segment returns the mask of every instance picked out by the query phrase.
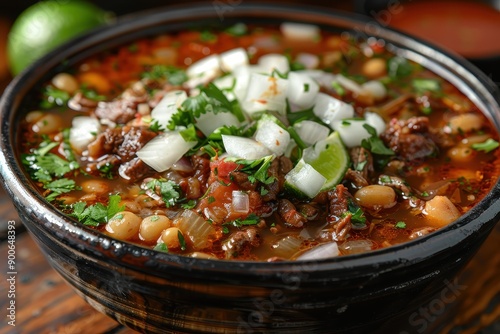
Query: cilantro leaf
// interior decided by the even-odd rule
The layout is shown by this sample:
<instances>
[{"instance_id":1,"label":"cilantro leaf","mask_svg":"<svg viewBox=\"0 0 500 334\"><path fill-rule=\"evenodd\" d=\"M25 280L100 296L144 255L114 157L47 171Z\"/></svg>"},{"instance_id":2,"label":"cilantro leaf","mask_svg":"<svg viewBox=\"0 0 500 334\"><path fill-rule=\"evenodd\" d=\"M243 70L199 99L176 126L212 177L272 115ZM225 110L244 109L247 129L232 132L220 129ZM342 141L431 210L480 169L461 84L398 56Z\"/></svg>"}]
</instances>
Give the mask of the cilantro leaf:
<instances>
[{"instance_id":1,"label":"cilantro leaf","mask_svg":"<svg viewBox=\"0 0 500 334\"><path fill-rule=\"evenodd\" d=\"M159 251L168 253L169 251L167 246L164 242L160 242L153 248L155 251Z\"/></svg>"},{"instance_id":2,"label":"cilantro leaf","mask_svg":"<svg viewBox=\"0 0 500 334\"><path fill-rule=\"evenodd\" d=\"M488 153L494 150L499 147L500 143L495 140L491 138L488 138L485 142L472 144L472 148L479 151L484 151L482 152Z\"/></svg>"},{"instance_id":3,"label":"cilantro leaf","mask_svg":"<svg viewBox=\"0 0 500 334\"><path fill-rule=\"evenodd\" d=\"M243 23L236 23L236 24L226 29L225 32L233 36L243 36L247 34L248 32L248 27Z\"/></svg>"},{"instance_id":4,"label":"cilantro leaf","mask_svg":"<svg viewBox=\"0 0 500 334\"><path fill-rule=\"evenodd\" d=\"M155 65L150 68L150 70L142 73L141 77L146 79L157 80L166 79L170 84L175 85L180 85L188 80L187 74L182 69L172 66L159 65Z\"/></svg>"},{"instance_id":5,"label":"cilantro leaf","mask_svg":"<svg viewBox=\"0 0 500 334\"><path fill-rule=\"evenodd\" d=\"M250 182L254 183L257 181L267 185L272 183L276 180L274 176L268 176L268 170L275 156L270 155L262 158L254 160L238 159L226 158L227 160L232 161L238 164L244 166L238 171L248 174L248 178Z\"/></svg>"},{"instance_id":6,"label":"cilantro leaf","mask_svg":"<svg viewBox=\"0 0 500 334\"><path fill-rule=\"evenodd\" d=\"M146 189L153 191L156 194L160 196L167 207L173 206L181 200L180 189L179 185L175 184L173 181L164 179L154 179L146 183Z\"/></svg>"},{"instance_id":7,"label":"cilantro leaf","mask_svg":"<svg viewBox=\"0 0 500 334\"><path fill-rule=\"evenodd\" d=\"M377 134L376 129L371 126L367 124L362 125L371 136L367 139L363 139L361 145L364 148L368 150L373 154L389 156L395 155L395 152L385 146L383 142Z\"/></svg>"},{"instance_id":8,"label":"cilantro leaf","mask_svg":"<svg viewBox=\"0 0 500 334\"><path fill-rule=\"evenodd\" d=\"M228 228L229 226L233 226L239 228L246 226L257 225L260 221L260 217L253 213L250 213L246 218L242 219L239 218L233 221L226 223L222 224L223 229L223 233L229 233L229 229Z\"/></svg>"},{"instance_id":9,"label":"cilantro leaf","mask_svg":"<svg viewBox=\"0 0 500 334\"><path fill-rule=\"evenodd\" d=\"M67 193L71 191L79 188L76 184L74 180L72 180L65 178L61 178L63 179L58 179L48 183L44 184L43 188L52 192L45 198L49 201L49 202L54 200L55 199L60 195L64 193Z\"/></svg>"},{"instance_id":10,"label":"cilantro leaf","mask_svg":"<svg viewBox=\"0 0 500 334\"><path fill-rule=\"evenodd\" d=\"M387 62L387 69L389 77L393 79L400 79L409 75L412 73L413 69L410 63L407 59L397 56L390 58Z\"/></svg>"},{"instance_id":11,"label":"cilantro leaf","mask_svg":"<svg viewBox=\"0 0 500 334\"><path fill-rule=\"evenodd\" d=\"M65 91L56 88L49 85L44 88L43 93L43 98L41 104L40 102L40 107L44 109L48 109L61 106L65 106L71 97L69 93Z\"/></svg>"},{"instance_id":12,"label":"cilantro leaf","mask_svg":"<svg viewBox=\"0 0 500 334\"><path fill-rule=\"evenodd\" d=\"M402 229L406 228L406 223L403 221L399 221L395 224L395 228Z\"/></svg>"},{"instance_id":13,"label":"cilantro leaf","mask_svg":"<svg viewBox=\"0 0 500 334\"><path fill-rule=\"evenodd\" d=\"M363 211L352 199L348 199L348 212L344 213L346 214L351 214L351 221L353 225L357 228L365 228L366 226L366 218Z\"/></svg>"},{"instance_id":14,"label":"cilantro leaf","mask_svg":"<svg viewBox=\"0 0 500 334\"><path fill-rule=\"evenodd\" d=\"M436 92L441 90L441 85L439 81L435 79L416 78L412 80L413 89L414 87L417 92L423 93L427 91Z\"/></svg>"},{"instance_id":15,"label":"cilantro leaf","mask_svg":"<svg viewBox=\"0 0 500 334\"><path fill-rule=\"evenodd\" d=\"M87 206L87 202L77 202L72 205L72 211L69 216L73 217L85 225L90 226L98 226L103 223L106 223L114 216L125 209L125 206L120 206L121 197L118 195L109 195L108 205L106 206L101 203L97 203L93 205Z\"/></svg>"}]
</instances>

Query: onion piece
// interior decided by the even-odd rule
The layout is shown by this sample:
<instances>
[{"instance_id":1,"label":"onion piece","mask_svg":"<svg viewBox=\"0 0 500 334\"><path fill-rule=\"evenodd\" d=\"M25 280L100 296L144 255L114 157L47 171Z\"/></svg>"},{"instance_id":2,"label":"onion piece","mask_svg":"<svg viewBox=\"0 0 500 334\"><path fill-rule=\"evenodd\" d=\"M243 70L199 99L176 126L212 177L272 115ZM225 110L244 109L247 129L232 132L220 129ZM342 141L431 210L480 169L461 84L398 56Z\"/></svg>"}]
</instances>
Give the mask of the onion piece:
<instances>
[{"instance_id":1,"label":"onion piece","mask_svg":"<svg viewBox=\"0 0 500 334\"><path fill-rule=\"evenodd\" d=\"M329 134L330 129L314 121L305 120L298 123L294 124L294 128L299 136L305 144L309 146L314 144L319 141L327 138Z\"/></svg>"},{"instance_id":2,"label":"onion piece","mask_svg":"<svg viewBox=\"0 0 500 334\"><path fill-rule=\"evenodd\" d=\"M215 131L216 129L226 125L227 126L234 126L239 127L240 123L238 119L234 114L226 112L222 112L215 114L211 112L208 112L199 116L201 117L196 118L196 127L207 137Z\"/></svg>"},{"instance_id":3,"label":"onion piece","mask_svg":"<svg viewBox=\"0 0 500 334\"><path fill-rule=\"evenodd\" d=\"M348 241L340 245L339 248L344 254L355 254L364 253L373 250L375 246L373 242L370 240L351 240L353 241Z\"/></svg>"},{"instance_id":4,"label":"onion piece","mask_svg":"<svg viewBox=\"0 0 500 334\"><path fill-rule=\"evenodd\" d=\"M288 81L289 81L287 93L287 97L290 103L298 106L303 109L309 108L315 103L315 99L318 94L319 90L319 86L310 76L300 73L290 72L288 75Z\"/></svg>"},{"instance_id":5,"label":"onion piece","mask_svg":"<svg viewBox=\"0 0 500 334\"><path fill-rule=\"evenodd\" d=\"M366 112L364 116L367 123L375 129L378 135L382 134L385 130L386 128L386 124L384 120L379 114L371 112Z\"/></svg>"},{"instance_id":6,"label":"onion piece","mask_svg":"<svg viewBox=\"0 0 500 334\"><path fill-rule=\"evenodd\" d=\"M151 117L164 127L168 125L173 114L177 112L178 108L180 108L183 102L187 99L187 95L185 91L181 90L175 90L169 92L165 95L151 112Z\"/></svg>"},{"instance_id":7,"label":"onion piece","mask_svg":"<svg viewBox=\"0 0 500 334\"><path fill-rule=\"evenodd\" d=\"M354 93L359 94L363 92L362 88L359 84L352 80L346 77L341 74L338 74L336 78L336 79L339 83L341 85L346 89Z\"/></svg>"},{"instance_id":8,"label":"onion piece","mask_svg":"<svg viewBox=\"0 0 500 334\"><path fill-rule=\"evenodd\" d=\"M361 85L361 88L363 92L368 94L372 96L376 99L379 100L385 98L387 94L387 90L385 86L379 81L375 80L371 80Z\"/></svg>"},{"instance_id":9,"label":"onion piece","mask_svg":"<svg viewBox=\"0 0 500 334\"><path fill-rule=\"evenodd\" d=\"M263 145L272 152L278 156L283 155L290 141L290 134L284 129L280 126L274 122L270 120L265 120L263 121L259 121L257 130L255 134L255 140Z\"/></svg>"},{"instance_id":10,"label":"onion piece","mask_svg":"<svg viewBox=\"0 0 500 334\"><path fill-rule=\"evenodd\" d=\"M326 182L326 178L314 169L311 165L306 163L302 158L293 169L285 175L285 179L288 187L298 190L310 198L314 198L319 192L325 183Z\"/></svg>"},{"instance_id":11,"label":"onion piece","mask_svg":"<svg viewBox=\"0 0 500 334\"><path fill-rule=\"evenodd\" d=\"M203 58L189 66L186 71L189 80L184 84L189 88L194 88L201 84L206 84L221 74L221 67L220 58L218 54L214 54Z\"/></svg>"},{"instance_id":12,"label":"onion piece","mask_svg":"<svg viewBox=\"0 0 500 334\"><path fill-rule=\"evenodd\" d=\"M70 144L75 151L79 153L83 152L92 141L94 141L97 135L101 130L101 125L98 119L87 116L78 116L73 118L72 122L72 126L69 133L69 140Z\"/></svg>"},{"instance_id":13,"label":"onion piece","mask_svg":"<svg viewBox=\"0 0 500 334\"><path fill-rule=\"evenodd\" d=\"M179 132L180 131L169 131L155 137L139 150L136 154L142 161L154 169L158 172L162 172L168 169L193 147L195 146L197 142L186 142Z\"/></svg>"},{"instance_id":14,"label":"onion piece","mask_svg":"<svg viewBox=\"0 0 500 334\"><path fill-rule=\"evenodd\" d=\"M305 252L298 257L297 260L317 260L335 257L340 254L338 246L336 242L329 242L331 243L322 244L311 249Z\"/></svg>"},{"instance_id":15,"label":"onion piece","mask_svg":"<svg viewBox=\"0 0 500 334\"><path fill-rule=\"evenodd\" d=\"M248 194L242 191L236 190L232 192L232 211L236 213L248 214L249 210L249 198Z\"/></svg>"},{"instance_id":16,"label":"onion piece","mask_svg":"<svg viewBox=\"0 0 500 334\"><path fill-rule=\"evenodd\" d=\"M245 99L242 104L243 110L250 116L255 113L272 110L284 115L286 112L286 94L288 87L288 80L267 75L255 73L251 73L250 79Z\"/></svg>"},{"instance_id":17,"label":"onion piece","mask_svg":"<svg viewBox=\"0 0 500 334\"><path fill-rule=\"evenodd\" d=\"M235 100L236 96L234 92L236 85L237 80L233 75L229 74L218 78L211 82L218 88L219 88L229 101Z\"/></svg>"},{"instance_id":18,"label":"onion piece","mask_svg":"<svg viewBox=\"0 0 500 334\"><path fill-rule=\"evenodd\" d=\"M215 230L212 225L211 225L200 216L194 212L190 210L186 210L174 221L174 225L180 229L184 235L188 237L196 250L201 250L210 247L211 243L209 237L215 233Z\"/></svg>"},{"instance_id":19,"label":"onion piece","mask_svg":"<svg viewBox=\"0 0 500 334\"><path fill-rule=\"evenodd\" d=\"M315 100L315 105L313 109L314 114L320 118L323 122L327 124L331 127L335 122L346 118L350 118L354 116L354 110L353 106L337 99L329 95L322 93L318 93Z\"/></svg>"},{"instance_id":20,"label":"onion piece","mask_svg":"<svg viewBox=\"0 0 500 334\"><path fill-rule=\"evenodd\" d=\"M285 38L290 39L305 40L314 41L320 34L320 28L315 25L299 23L291 22L285 22L280 25L280 29Z\"/></svg>"},{"instance_id":21,"label":"onion piece","mask_svg":"<svg viewBox=\"0 0 500 334\"><path fill-rule=\"evenodd\" d=\"M386 125L382 118L376 113L366 112L365 115L365 119L346 119L339 121L333 122L333 127L339 134L344 144L349 148L360 146L363 139L367 139L371 137L371 136L365 128L365 124L372 126L376 131L379 136L385 129Z\"/></svg>"},{"instance_id":22,"label":"onion piece","mask_svg":"<svg viewBox=\"0 0 500 334\"><path fill-rule=\"evenodd\" d=\"M291 235L289 235L279 240L272 245L273 251L273 255L287 259L291 257L299 251L302 243L301 239Z\"/></svg>"},{"instance_id":23,"label":"onion piece","mask_svg":"<svg viewBox=\"0 0 500 334\"><path fill-rule=\"evenodd\" d=\"M235 69L232 74L236 80L235 85L233 89L234 94L239 101L244 101L247 94L248 84L249 86L250 78L252 73L264 73L264 70L260 67L256 65L252 65L250 66L242 66Z\"/></svg>"},{"instance_id":24,"label":"onion piece","mask_svg":"<svg viewBox=\"0 0 500 334\"><path fill-rule=\"evenodd\" d=\"M265 71L265 73L271 74L275 70L282 74L289 73L290 69L288 58L280 54L267 54L260 57L258 61L258 65Z\"/></svg>"},{"instance_id":25,"label":"onion piece","mask_svg":"<svg viewBox=\"0 0 500 334\"><path fill-rule=\"evenodd\" d=\"M231 72L235 69L242 66L248 66L249 62L247 52L242 48L236 48L222 53L219 55L220 59L220 65L222 70L226 72Z\"/></svg>"},{"instance_id":26,"label":"onion piece","mask_svg":"<svg viewBox=\"0 0 500 334\"><path fill-rule=\"evenodd\" d=\"M249 138L235 136L229 135L222 135L222 138L225 149L229 156L244 159L254 160L262 158L271 154L271 153L265 146L253 139Z\"/></svg>"},{"instance_id":27,"label":"onion piece","mask_svg":"<svg viewBox=\"0 0 500 334\"><path fill-rule=\"evenodd\" d=\"M320 62L319 57L316 55L309 53L300 53L296 56L295 61L303 65L307 69L314 69L318 67Z\"/></svg>"}]
</instances>

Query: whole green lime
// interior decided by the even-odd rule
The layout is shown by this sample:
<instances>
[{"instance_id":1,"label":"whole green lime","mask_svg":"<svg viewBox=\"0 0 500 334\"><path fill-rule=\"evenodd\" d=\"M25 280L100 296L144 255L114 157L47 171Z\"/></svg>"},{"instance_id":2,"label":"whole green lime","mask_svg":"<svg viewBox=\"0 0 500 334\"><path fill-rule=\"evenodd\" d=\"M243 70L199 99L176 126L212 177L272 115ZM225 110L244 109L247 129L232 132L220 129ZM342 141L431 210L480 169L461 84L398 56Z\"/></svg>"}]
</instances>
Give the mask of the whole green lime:
<instances>
[{"instance_id":1,"label":"whole green lime","mask_svg":"<svg viewBox=\"0 0 500 334\"><path fill-rule=\"evenodd\" d=\"M15 21L8 35L7 51L8 55L10 70L15 76L34 61L63 43L91 29L106 23L112 18L111 14L88 2L82 1L56 0L40 1L23 11Z\"/></svg>"}]
</instances>

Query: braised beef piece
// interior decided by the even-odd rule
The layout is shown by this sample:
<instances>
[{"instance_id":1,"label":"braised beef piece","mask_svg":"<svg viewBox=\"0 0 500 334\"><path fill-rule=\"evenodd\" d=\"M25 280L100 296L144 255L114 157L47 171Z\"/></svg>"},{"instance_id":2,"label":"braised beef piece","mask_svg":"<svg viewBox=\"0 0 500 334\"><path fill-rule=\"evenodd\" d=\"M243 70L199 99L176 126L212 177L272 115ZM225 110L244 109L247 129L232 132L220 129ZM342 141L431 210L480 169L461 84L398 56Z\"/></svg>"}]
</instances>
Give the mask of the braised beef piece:
<instances>
[{"instance_id":1,"label":"braised beef piece","mask_svg":"<svg viewBox=\"0 0 500 334\"><path fill-rule=\"evenodd\" d=\"M278 202L278 213L285 223L286 224L293 227L302 227L307 220L306 216L305 216L298 211L295 206L292 202L286 199L280 199Z\"/></svg>"},{"instance_id":2,"label":"braised beef piece","mask_svg":"<svg viewBox=\"0 0 500 334\"><path fill-rule=\"evenodd\" d=\"M366 178L364 178L361 172L357 171L355 171L349 168L344 176L344 183L351 189L352 189L356 190L369 185L369 183Z\"/></svg>"},{"instance_id":3,"label":"braised beef piece","mask_svg":"<svg viewBox=\"0 0 500 334\"><path fill-rule=\"evenodd\" d=\"M72 109L78 111L88 111L88 110L96 108L99 102L88 98L84 96L82 92L77 92L68 102L68 106Z\"/></svg>"},{"instance_id":4,"label":"braised beef piece","mask_svg":"<svg viewBox=\"0 0 500 334\"><path fill-rule=\"evenodd\" d=\"M406 161L411 161L413 162L422 160L437 153L438 149L437 145L433 141L429 132L429 119L426 117L412 117L407 120L392 119L384 133L381 134L381 138L387 146L395 152L397 156Z\"/></svg>"},{"instance_id":5,"label":"braised beef piece","mask_svg":"<svg viewBox=\"0 0 500 334\"><path fill-rule=\"evenodd\" d=\"M278 198L278 194L282 192L284 187L285 179L285 175L293 168L293 164L290 159L284 156L280 156L279 158L274 159L270 166L268 170L268 176L275 178L275 181L268 185L263 185L266 192L263 196L263 201L267 202L276 200Z\"/></svg>"},{"instance_id":6,"label":"braised beef piece","mask_svg":"<svg viewBox=\"0 0 500 334\"><path fill-rule=\"evenodd\" d=\"M258 230L255 228L251 227L244 230L235 232L223 243L222 248L224 250L226 259L236 258L249 251L253 247L257 247L261 244L261 239Z\"/></svg>"},{"instance_id":7,"label":"braised beef piece","mask_svg":"<svg viewBox=\"0 0 500 334\"><path fill-rule=\"evenodd\" d=\"M145 144L157 135L157 134L146 127L139 127L125 126L121 128L108 129L102 133L89 145L88 150L89 157L94 160L89 163L86 168L87 172L98 176L100 172L100 167L107 163L111 163L114 171L118 170L120 175L125 179L131 182L134 182L151 173L152 169L136 157L136 152L142 148Z\"/></svg>"},{"instance_id":8,"label":"braised beef piece","mask_svg":"<svg viewBox=\"0 0 500 334\"><path fill-rule=\"evenodd\" d=\"M194 155L192 156L191 157L191 164L192 164L195 171L194 175L192 176L199 180L201 187L201 191L204 193L207 189L207 182L210 175L211 170L210 169L210 159L207 158L202 156Z\"/></svg>"},{"instance_id":9,"label":"braised beef piece","mask_svg":"<svg viewBox=\"0 0 500 334\"><path fill-rule=\"evenodd\" d=\"M354 167L354 171L360 174L365 180L369 180L373 175L374 171L373 158L371 152L364 148L360 146L353 148L349 151L352 163Z\"/></svg>"},{"instance_id":10,"label":"braised beef piece","mask_svg":"<svg viewBox=\"0 0 500 334\"><path fill-rule=\"evenodd\" d=\"M232 181L233 181L238 185L241 190L248 191L252 190L252 191L256 190L257 186L257 182L252 182L249 180L249 176L247 173L238 171L234 171L230 173L230 177Z\"/></svg>"},{"instance_id":11,"label":"braised beef piece","mask_svg":"<svg viewBox=\"0 0 500 334\"><path fill-rule=\"evenodd\" d=\"M103 101L99 102L95 111L95 115L99 118L109 120L118 124L125 124L133 119L137 113L138 104L147 103L149 99L149 95L142 82L138 82L131 87L125 90L119 97L112 101Z\"/></svg>"},{"instance_id":12,"label":"braised beef piece","mask_svg":"<svg viewBox=\"0 0 500 334\"><path fill-rule=\"evenodd\" d=\"M353 200L352 196L344 185L340 184L334 189L328 191L328 198L329 202L327 219L328 225L320 236L325 241L330 240L341 241L345 240L352 227L351 220L352 215L349 212L349 199Z\"/></svg>"}]
</instances>

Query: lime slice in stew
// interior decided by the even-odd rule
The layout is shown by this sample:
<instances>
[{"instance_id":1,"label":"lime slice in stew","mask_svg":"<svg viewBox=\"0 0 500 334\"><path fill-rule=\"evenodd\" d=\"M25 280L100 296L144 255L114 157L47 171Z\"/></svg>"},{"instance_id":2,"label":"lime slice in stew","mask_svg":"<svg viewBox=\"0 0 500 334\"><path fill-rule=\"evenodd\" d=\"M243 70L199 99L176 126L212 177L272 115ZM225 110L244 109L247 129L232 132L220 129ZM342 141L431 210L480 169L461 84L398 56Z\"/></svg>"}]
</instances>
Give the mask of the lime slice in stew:
<instances>
[{"instance_id":1,"label":"lime slice in stew","mask_svg":"<svg viewBox=\"0 0 500 334\"><path fill-rule=\"evenodd\" d=\"M350 163L349 155L338 133L334 132L325 139L317 142L312 146L304 150L303 157L294 169L287 175L285 183L285 189L292 194L299 197L307 197L312 198L320 191L325 191L331 189L341 182ZM316 181L320 181L315 172L319 173L325 180L322 186L318 187ZM309 168L309 166L313 168L311 172L303 168Z\"/></svg>"}]
</instances>

